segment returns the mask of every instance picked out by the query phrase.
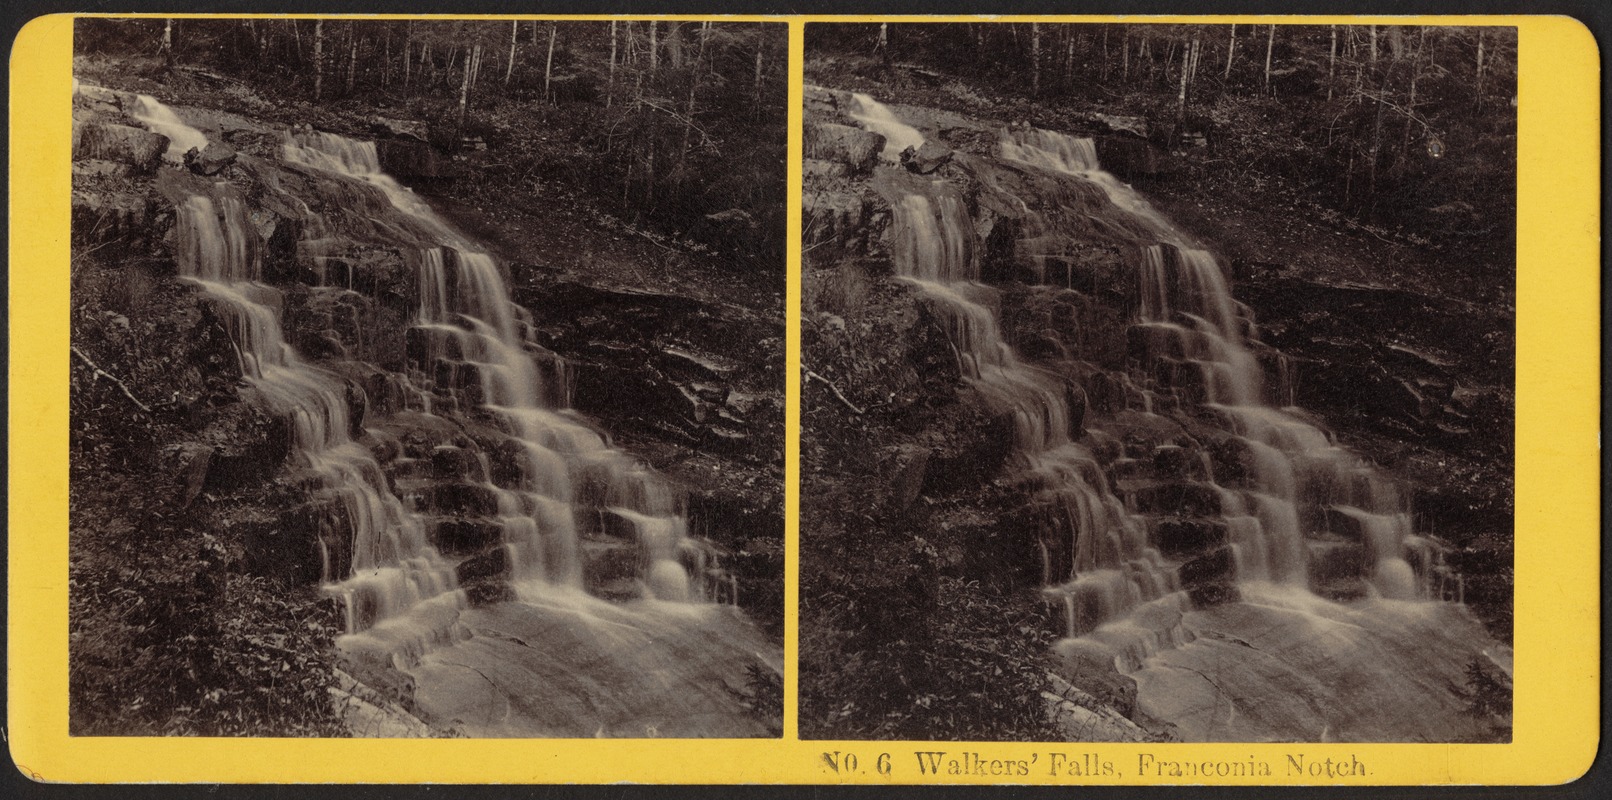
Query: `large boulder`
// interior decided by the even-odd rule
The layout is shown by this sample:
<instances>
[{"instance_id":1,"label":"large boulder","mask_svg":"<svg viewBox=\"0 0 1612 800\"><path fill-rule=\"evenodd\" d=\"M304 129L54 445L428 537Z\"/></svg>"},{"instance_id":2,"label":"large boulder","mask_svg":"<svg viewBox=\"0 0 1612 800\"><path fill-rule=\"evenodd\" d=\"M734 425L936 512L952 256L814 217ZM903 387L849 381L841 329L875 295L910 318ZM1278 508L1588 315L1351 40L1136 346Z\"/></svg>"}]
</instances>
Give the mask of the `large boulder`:
<instances>
[{"instance_id":1,"label":"large boulder","mask_svg":"<svg viewBox=\"0 0 1612 800\"><path fill-rule=\"evenodd\" d=\"M183 163L192 172L199 175L208 176L216 175L235 162L237 156L236 151L224 144L211 142L203 149L192 147L183 155Z\"/></svg>"},{"instance_id":2,"label":"large boulder","mask_svg":"<svg viewBox=\"0 0 1612 800\"><path fill-rule=\"evenodd\" d=\"M74 126L73 159L98 159L128 164L139 172L148 173L158 165L169 144L167 137L137 128L105 122L88 122Z\"/></svg>"},{"instance_id":3,"label":"large boulder","mask_svg":"<svg viewBox=\"0 0 1612 800\"><path fill-rule=\"evenodd\" d=\"M132 243L151 233L152 209L146 198L131 192L94 189L74 189L71 194L71 231L75 241L86 246L95 246L118 240Z\"/></svg>"},{"instance_id":4,"label":"large boulder","mask_svg":"<svg viewBox=\"0 0 1612 800\"><path fill-rule=\"evenodd\" d=\"M449 161L441 156L436 149L427 143L405 139L387 139L377 142L377 154L380 165L383 170L399 178L419 178L434 179L455 177L456 172Z\"/></svg>"},{"instance_id":5,"label":"large boulder","mask_svg":"<svg viewBox=\"0 0 1612 800\"><path fill-rule=\"evenodd\" d=\"M950 161L953 155L953 151L932 141L926 141L917 150L909 148L901 154L901 164L908 170L917 174L928 175L938 170Z\"/></svg>"},{"instance_id":6,"label":"large boulder","mask_svg":"<svg viewBox=\"0 0 1612 800\"><path fill-rule=\"evenodd\" d=\"M1099 137L1096 142L1099 158L1105 169L1127 180L1154 176L1168 172L1170 165L1164 151L1145 140L1128 136Z\"/></svg>"},{"instance_id":7,"label":"large boulder","mask_svg":"<svg viewBox=\"0 0 1612 800\"><path fill-rule=\"evenodd\" d=\"M883 136L849 126L831 123L806 123L804 130L804 143L805 157L844 164L854 173L870 171L876 163L885 141Z\"/></svg>"},{"instance_id":8,"label":"large boulder","mask_svg":"<svg viewBox=\"0 0 1612 800\"><path fill-rule=\"evenodd\" d=\"M416 120L400 120L379 116L375 116L369 122L371 130L378 135L394 138L411 140L423 143L429 141L429 127L425 122Z\"/></svg>"},{"instance_id":9,"label":"large boulder","mask_svg":"<svg viewBox=\"0 0 1612 800\"><path fill-rule=\"evenodd\" d=\"M805 191L802 198L803 240L809 248L829 245L830 252L817 255L833 257L844 253L864 251L869 231L863 230L866 219L865 198L851 190L839 191L823 189Z\"/></svg>"}]
</instances>

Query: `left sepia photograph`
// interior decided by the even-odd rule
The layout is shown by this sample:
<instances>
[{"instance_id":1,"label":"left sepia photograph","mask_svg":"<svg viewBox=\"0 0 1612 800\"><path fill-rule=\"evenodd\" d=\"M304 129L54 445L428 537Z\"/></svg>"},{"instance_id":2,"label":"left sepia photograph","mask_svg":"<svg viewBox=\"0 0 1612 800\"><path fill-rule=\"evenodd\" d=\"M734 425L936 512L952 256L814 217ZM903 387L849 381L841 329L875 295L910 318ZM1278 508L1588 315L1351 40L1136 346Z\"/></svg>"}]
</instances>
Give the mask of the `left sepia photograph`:
<instances>
[{"instance_id":1,"label":"left sepia photograph","mask_svg":"<svg viewBox=\"0 0 1612 800\"><path fill-rule=\"evenodd\" d=\"M693 20L256 18L81 18L74 23L70 329L69 733L74 736L745 738L781 736L783 696L787 25Z\"/></svg>"}]
</instances>

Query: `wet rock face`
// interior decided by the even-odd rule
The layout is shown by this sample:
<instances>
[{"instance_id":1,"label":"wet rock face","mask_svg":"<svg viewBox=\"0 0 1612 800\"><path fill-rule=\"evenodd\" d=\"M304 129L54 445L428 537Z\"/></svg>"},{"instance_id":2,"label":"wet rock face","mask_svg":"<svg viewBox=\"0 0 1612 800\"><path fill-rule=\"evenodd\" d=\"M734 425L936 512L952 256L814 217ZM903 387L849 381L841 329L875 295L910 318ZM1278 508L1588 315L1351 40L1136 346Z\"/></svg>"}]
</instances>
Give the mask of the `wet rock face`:
<instances>
[{"instance_id":1,"label":"wet rock face","mask_svg":"<svg viewBox=\"0 0 1612 800\"><path fill-rule=\"evenodd\" d=\"M617 290L566 280L541 279L516 286L516 300L532 308L541 345L566 356L573 374L572 401L577 409L601 418L610 430L670 433L704 451L721 453L760 465L773 464L782 402L766 341L780 337L777 322L750 311L673 294Z\"/></svg>"},{"instance_id":2,"label":"wet rock face","mask_svg":"<svg viewBox=\"0 0 1612 800\"><path fill-rule=\"evenodd\" d=\"M1171 171L1168 155L1161 149L1145 139L1126 136L1112 136L1096 139L1097 150L1104 168L1127 180L1156 177Z\"/></svg>"},{"instance_id":3,"label":"wet rock face","mask_svg":"<svg viewBox=\"0 0 1612 800\"><path fill-rule=\"evenodd\" d=\"M951 150L932 141L925 141L921 147L914 151L904 152L901 156L901 164L910 171L922 175L928 175L937 171L951 161L953 154Z\"/></svg>"},{"instance_id":4,"label":"wet rock face","mask_svg":"<svg viewBox=\"0 0 1612 800\"><path fill-rule=\"evenodd\" d=\"M106 121L93 121L74 125L73 148L73 159L96 159L125 164L141 173L150 173L160 162L168 146L167 137L141 129Z\"/></svg>"},{"instance_id":5,"label":"wet rock face","mask_svg":"<svg viewBox=\"0 0 1612 800\"><path fill-rule=\"evenodd\" d=\"M449 160L442 156L436 149L426 142L409 138L382 139L376 143L377 153L382 169L390 174L403 179L443 179L456 177L456 171Z\"/></svg>"},{"instance_id":6,"label":"wet rock face","mask_svg":"<svg viewBox=\"0 0 1612 800\"><path fill-rule=\"evenodd\" d=\"M234 162L237 156L236 152L226 144L210 142L205 149L192 148L184 154L183 162L186 167L198 175L211 176L217 175Z\"/></svg>"},{"instance_id":7,"label":"wet rock face","mask_svg":"<svg viewBox=\"0 0 1612 800\"><path fill-rule=\"evenodd\" d=\"M844 165L854 174L866 173L878 162L879 154L884 145L884 137L861 129L835 123L808 123L804 129L804 146L806 157Z\"/></svg>"}]
</instances>

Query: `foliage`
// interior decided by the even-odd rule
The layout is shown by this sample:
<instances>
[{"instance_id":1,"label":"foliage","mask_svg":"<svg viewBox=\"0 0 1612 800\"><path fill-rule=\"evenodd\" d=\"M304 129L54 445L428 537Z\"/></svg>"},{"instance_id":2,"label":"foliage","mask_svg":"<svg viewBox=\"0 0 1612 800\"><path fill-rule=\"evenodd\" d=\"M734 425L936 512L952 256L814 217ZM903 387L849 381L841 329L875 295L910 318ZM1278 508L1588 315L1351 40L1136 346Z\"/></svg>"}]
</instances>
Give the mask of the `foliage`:
<instances>
[{"instance_id":1,"label":"foliage","mask_svg":"<svg viewBox=\"0 0 1612 800\"><path fill-rule=\"evenodd\" d=\"M782 678L781 674L769 668L752 663L747 669L746 687L741 691L729 690L748 707L753 715L766 726L771 736L780 736L782 732L783 698Z\"/></svg>"},{"instance_id":2,"label":"foliage","mask_svg":"<svg viewBox=\"0 0 1612 800\"><path fill-rule=\"evenodd\" d=\"M1466 693L1468 698L1467 714L1481 718L1508 716L1511 710L1511 687L1496 679L1492 673L1493 669L1475 657L1466 667L1465 672L1467 679Z\"/></svg>"},{"instance_id":3,"label":"foliage","mask_svg":"<svg viewBox=\"0 0 1612 800\"><path fill-rule=\"evenodd\" d=\"M341 736L327 690L334 677L326 661L338 628L334 607L311 587L286 587L245 572L242 541L218 520L244 507L265 502L262 487L228 499L203 493L188 504L171 460L177 446L194 440L207 415L234 404L216 363L205 377L197 368L230 354L227 335L212 327L188 288L152 276L162 266L125 257L120 264L81 247L73 265L72 318L75 347L111 377L97 375L78 358L73 362L70 429L69 696L70 731L76 735L242 735ZM143 412L113 384L114 378L151 409Z\"/></svg>"},{"instance_id":4,"label":"foliage","mask_svg":"<svg viewBox=\"0 0 1612 800\"><path fill-rule=\"evenodd\" d=\"M1467 707L1463 710L1466 715L1490 722L1492 732L1499 741L1508 741L1511 734L1511 721L1513 692L1510 681L1497 678L1496 667L1475 656L1467 665L1465 671L1467 680L1464 692L1467 699Z\"/></svg>"},{"instance_id":5,"label":"foliage","mask_svg":"<svg viewBox=\"0 0 1612 800\"><path fill-rule=\"evenodd\" d=\"M933 578L933 597L919 586L926 582L895 554L882 547L875 555L883 571L901 575L904 586L884 585L870 575L836 576L830 581L810 580L803 586L801 720L803 737L1023 741L1053 737L1042 692L1046 686L1045 654L1052 642L1045 616L1022 592L1003 591L956 577Z\"/></svg>"}]
</instances>

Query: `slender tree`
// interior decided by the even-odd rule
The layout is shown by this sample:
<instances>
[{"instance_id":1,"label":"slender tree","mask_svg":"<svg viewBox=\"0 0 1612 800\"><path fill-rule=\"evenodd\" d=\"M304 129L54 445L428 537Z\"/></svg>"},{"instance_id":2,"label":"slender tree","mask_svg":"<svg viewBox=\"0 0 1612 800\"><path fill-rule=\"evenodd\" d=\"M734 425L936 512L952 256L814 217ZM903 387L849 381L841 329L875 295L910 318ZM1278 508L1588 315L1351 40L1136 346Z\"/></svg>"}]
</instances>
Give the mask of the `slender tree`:
<instances>
[{"instance_id":1,"label":"slender tree","mask_svg":"<svg viewBox=\"0 0 1612 800\"><path fill-rule=\"evenodd\" d=\"M507 61L506 72L503 81L506 85L510 82L514 67L517 49L519 21L514 19L511 24L511 31L509 52Z\"/></svg>"},{"instance_id":2,"label":"slender tree","mask_svg":"<svg viewBox=\"0 0 1612 800\"><path fill-rule=\"evenodd\" d=\"M405 33L405 39L402 50L402 71L405 95L409 92L411 80L410 62L411 58L411 52L414 36L414 23L412 19L406 23Z\"/></svg>"},{"instance_id":3,"label":"slender tree","mask_svg":"<svg viewBox=\"0 0 1612 800\"><path fill-rule=\"evenodd\" d=\"M1124 30L1123 38L1122 53L1122 81L1129 83L1130 67L1130 36L1128 26Z\"/></svg>"},{"instance_id":4,"label":"slender tree","mask_svg":"<svg viewBox=\"0 0 1612 800\"><path fill-rule=\"evenodd\" d=\"M1330 102L1333 98L1335 71L1338 46L1338 33L1336 24L1331 26L1331 45L1328 64L1327 99Z\"/></svg>"},{"instance_id":5,"label":"slender tree","mask_svg":"<svg viewBox=\"0 0 1612 800\"><path fill-rule=\"evenodd\" d=\"M754 76L753 93L758 103L756 107L759 112L760 107L759 103L762 93L764 55L765 39L758 37L754 62Z\"/></svg>"},{"instance_id":6,"label":"slender tree","mask_svg":"<svg viewBox=\"0 0 1612 800\"><path fill-rule=\"evenodd\" d=\"M314 90L314 97L317 102L322 98L323 70L323 19L316 19L314 31L314 48L313 52L315 85Z\"/></svg>"},{"instance_id":7,"label":"slender tree","mask_svg":"<svg viewBox=\"0 0 1612 800\"><path fill-rule=\"evenodd\" d=\"M668 26L664 37L664 41L667 52L670 67L675 70L682 68L684 59L683 50L683 38L681 32L682 23L677 21L668 21Z\"/></svg>"},{"instance_id":8,"label":"slender tree","mask_svg":"<svg viewBox=\"0 0 1612 800\"><path fill-rule=\"evenodd\" d=\"M649 70L652 75L658 71L659 58L658 53L657 31L658 27L656 21L652 20L649 23L649 38L648 42Z\"/></svg>"},{"instance_id":9,"label":"slender tree","mask_svg":"<svg viewBox=\"0 0 1612 800\"><path fill-rule=\"evenodd\" d=\"M1267 43L1267 51L1265 60L1264 79L1264 86L1266 91L1270 92L1270 83L1274 42L1275 24L1271 24L1269 28Z\"/></svg>"},{"instance_id":10,"label":"slender tree","mask_svg":"<svg viewBox=\"0 0 1612 800\"><path fill-rule=\"evenodd\" d=\"M175 22L173 18L166 18L162 38L159 45L159 52L165 65L170 66L174 63L174 58L173 35Z\"/></svg>"},{"instance_id":11,"label":"slender tree","mask_svg":"<svg viewBox=\"0 0 1612 800\"><path fill-rule=\"evenodd\" d=\"M610 56L607 86L606 107L610 107L613 101L616 77L618 53L617 32L617 21L613 19L610 23Z\"/></svg>"},{"instance_id":12,"label":"slender tree","mask_svg":"<svg viewBox=\"0 0 1612 800\"><path fill-rule=\"evenodd\" d=\"M1178 95L1178 128L1184 131L1185 125L1188 85L1190 73L1190 48L1183 48Z\"/></svg>"},{"instance_id":13,"label":"slender tree","mask_svg":"<svg viewBox=\"0 0 1612 800\"><path fill-rule=\"evenodd\" d=\"M1236 25L1234 22L1230 28L1230 33L1226 60L1223 79L1229 81L1236 45Z\"/></svg>"},{"instance_id":14,"label":"slender tree","mask_svg":"<svg viewBox=\"0 0 1612 800\"><path fill-rule=\"evenodd\" d=\"M458 126L461 132L464 130L467 119L469 95L473 77L474 66L473 62L480 53L481 45L477 42L467 52L464 61L459 103L459 121Z\"/></svg>"},{"instance_id":15,"label":"slender tree","mask_svg":"<svg viewBox=\"0 0 1612 800\"><path fill-rule=\"evenodd\" d=\"M554 100L551 88L553 58L557 36L557 21L551 21L550 28L550 33L545 64L543 92L544 99L549 102L553 102Z\"/></svg>"},{"instance_id":16,"label":"slender tree","mask_svg":"<svg viewBox=\"0 0 1612 800\"><path fill-rule=\"evenodd\" d=\"M348 28L349 38L349 55L345 85L346 92L350 95L354 91L358 58L358 38L356 34L357 20L349 24Z\"/></svg>"}]
</instances>

